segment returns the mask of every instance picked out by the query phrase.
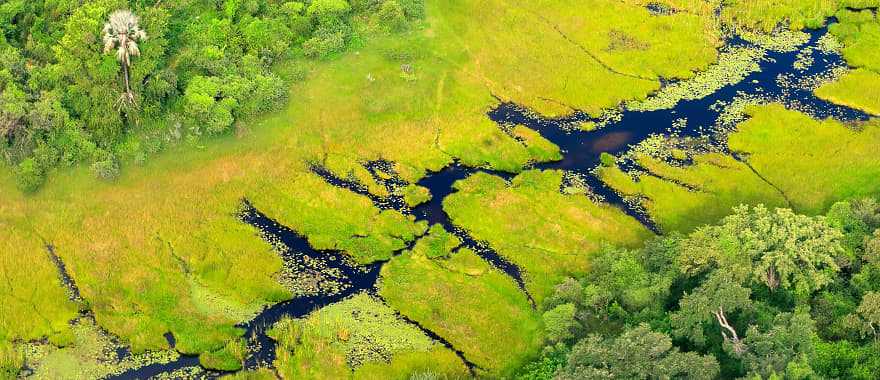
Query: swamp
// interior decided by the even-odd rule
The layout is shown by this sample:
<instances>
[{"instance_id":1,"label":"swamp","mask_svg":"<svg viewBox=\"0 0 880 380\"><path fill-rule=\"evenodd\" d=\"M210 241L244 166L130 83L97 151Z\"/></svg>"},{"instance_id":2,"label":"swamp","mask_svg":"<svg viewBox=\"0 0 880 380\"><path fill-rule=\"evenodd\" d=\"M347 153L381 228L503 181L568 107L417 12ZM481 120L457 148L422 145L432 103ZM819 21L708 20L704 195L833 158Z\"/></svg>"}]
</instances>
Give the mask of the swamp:
<instances>
[{"instance_id":1,"label":"swamp","mask_svg":"<svg viewBox=\"0 0 880 380\"><path fill-rule=\"evenodd\" d=\"M877 379L880 367L880 0L862 0L0 0L0 324L0 379L546 379Z\"/></svg>"}]
</instances>

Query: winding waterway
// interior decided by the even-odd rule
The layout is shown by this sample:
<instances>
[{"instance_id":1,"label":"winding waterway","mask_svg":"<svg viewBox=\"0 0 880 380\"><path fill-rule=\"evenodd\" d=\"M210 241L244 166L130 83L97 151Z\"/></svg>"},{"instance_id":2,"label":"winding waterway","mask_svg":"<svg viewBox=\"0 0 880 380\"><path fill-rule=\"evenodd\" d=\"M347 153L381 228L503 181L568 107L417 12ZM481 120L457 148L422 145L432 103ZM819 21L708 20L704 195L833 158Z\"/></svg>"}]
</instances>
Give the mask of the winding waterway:
<instances>
[{"instance_id":1,"label":"winding waterway","mask_svg":"<svg viewBox=\"0 0 880 380\"><path fill-rule=\"evenodd\" d=\"M562 149L563 158L559 161L536 164L535 169L573 171L585 178L591 192L607 202L620 208L656 232L657 230L649 218L623 201L619 196L589 172L598 164L601 152L619 154L652 135L674 133L681 136L706 137L713 144L723 144L723 134L712 134L722 113L715 104L729 104L737 98L753 96L778 101L818 118L832 117L846 121L866 120L868 115L852 109L831 104L815 97L810 88L786 86L780 78L787 76L802 78L823 75L844 64L839 55L815 48L826 29L810 31L810 41L793 52L769 52L760 63L761 70L750 74L738 83L724 87L701 99L679 101L674 108L651 111L623 111L616 120L595 131L567 130L560 127L577 123L602 120L579 112L563 118L545 119L510 103L501 103L487 115L499 125L523 125L535 130ZM244 201L246 210L241 217L243 221L260 229L268 240L283 247L279 251L285 261L320 260L347 285L342 290L331 294L303 296L267 308L251 321L241 325L250 343L251 352L245 363L245 368L270 367L275 358L275 343L265 334L268 328L283 317L301 317L319 308L341 300L353 294L365 291L377 296L376 285L383 262L365 266L354 266L341 251L315 251L302 236L266 216ZM328 183L368 197L379 208L397 210L433 225L439 225L460 238L463 246L472 249L488 262L510 276L531 299L524 287L524 274L517 266L495 252L488 244L478 241L456 225L442 207L443 200L454 191L452 184L477 172L484 172L509 180L514 174L464 166L456 163L421 179L417 184L430 189L433 199L412 209L398 196L380 197L370 193L363 185L339 177L317 165L311 169ZM154 364L121 374L114 378L146 378L188 367L198 366L198 357L182 355L178 360L165 364ZM365 164L377 180L390 188L405 184L397 178L382 179L375 173L379 168L388 173L389 163L380 161ZM811 64L799 70L795 68L798 51L811 48L813 56ZM435 333L423 328L424 333L450 348L456 349ZM749 46L748 42L738 38L728 40L728 46ZM672 131L670 127L683 119L687 120L683 127ZM216 377L222 373L207 371L204 377ZM462 359L473 368L462 352L456 351Z\"/></svg>"}]
</instances>

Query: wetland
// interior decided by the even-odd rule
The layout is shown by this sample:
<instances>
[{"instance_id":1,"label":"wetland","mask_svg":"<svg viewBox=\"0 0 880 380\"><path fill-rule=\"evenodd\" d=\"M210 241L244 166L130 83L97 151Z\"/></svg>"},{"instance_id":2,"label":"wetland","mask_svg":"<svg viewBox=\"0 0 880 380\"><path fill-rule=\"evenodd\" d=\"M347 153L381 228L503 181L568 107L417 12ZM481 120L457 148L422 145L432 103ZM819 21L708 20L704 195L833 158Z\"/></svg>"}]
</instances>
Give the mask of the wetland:
<instances>
[{"instance_id":1,"label":"wetland","mask_svg":"<svg viewBox=\"0 0 880 380\"><path fill-rule=\"evenodd\" d=\"M767 2L597 0L588 2L427 1L422 16L391 32L366 28L371 21L355 13L349 22L362 39L326 59L294 57L275 68L284 77L286 65L308 73L291 83L285 108L238 121L237 131L216 136L183 138L142 163L127 165L113 182L92 177L86 167L55 168L37 193L25 194L13 185L14 170L0 169L0 205L2 294L12 301L0 307L0 376L114 378L510 378L528 376L529 363L552 360L553 318L560 310L560 287L571 279L593 279L609 248L650 253L659 238L700 233L744 205L786 208L811 217L826 214L842 201L880 195L880 125L877 120L875 68L867 51L877 46L875 4L841 1L815 7L793 0L776 7ZM712 353L711 349L676 342L675 354ZM747 359L740 367L715 369L715 375L746 374ZM600 316L589 320L596 332L616 325ZM497 17L474 19L490 9Z\"/></svg>"}]
</instances>

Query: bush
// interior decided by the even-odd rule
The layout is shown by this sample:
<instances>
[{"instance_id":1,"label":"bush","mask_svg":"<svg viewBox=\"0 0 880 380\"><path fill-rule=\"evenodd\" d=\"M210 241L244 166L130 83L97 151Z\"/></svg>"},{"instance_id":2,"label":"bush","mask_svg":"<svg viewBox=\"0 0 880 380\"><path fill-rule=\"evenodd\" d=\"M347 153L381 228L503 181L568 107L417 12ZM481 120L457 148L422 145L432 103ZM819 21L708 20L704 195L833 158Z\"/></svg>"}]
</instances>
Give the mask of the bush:
<instances>
[{"instance_id":1,"label":"bush","mask_svg":"<svg viewBox=\"0 0 880 380\"><path fill-rule=\"evenodd\" d=\"M425 11L424 0L399 0L399 4L401 5L405 15L409 20L416 19L421 19L425 17Z\"/></svg>"},{"instance_id":2,"label":"bush","mask_svg":"<svg viewBox=\"0 0 880 380\"><path fill-rule=\"evenodd\" d=\"M18 165L16 172L17 184L19 189L26 193L30 193L35 191L42 186L45 181L45 171L34 158L27 158Z\"/></svg>"},{"instance_id":3,"label":"bush","mask_svg":"<svg viewBox=\"0 0 880 380\"><path fill-rule=\"evenodd\" d=\"M404 29L406 26L406 17L402 7L396 0L387 0L382 3L375 17L377 18L379 27L384 30L393 31L398 31Z\"/></svg>"},{"instance_id":4,"label":"bush","mask_svg":"<svg viewBox=\"0 0 880 380\"><path fill-rule=\"evenodd\" d=\"M99 158L91 165L91 169L95 176L101 179L110 181L116 179L119 175L120 171L119 164L114 156L108 153L99 154Z\"/></svg>"},{"instance_id":5,"label":"bush","mask_svg":"<svg viewBox=\"0 0 880 380\"><path fill-rule=\"evenodd\" d=\"M580 327L575 318L576 310L575 305L570 303L559 305L543 314L542 318L544 322L547 341L552 344L559 342L563 342L572 338L575 336L575 330Z\"/></svg>"},{"instance_id":6,"label":"bush","mask_svg":"<svg viewBox=\"0 0 880 380\"><path fill-rule=\"evenodd\" d=\"M345 33L322 28L316 32L314 36L305 42L303 44L303 52L307 57L314 58L322 58L339 51L343 50L345 46Z\"/></svg>"}]
</instances>

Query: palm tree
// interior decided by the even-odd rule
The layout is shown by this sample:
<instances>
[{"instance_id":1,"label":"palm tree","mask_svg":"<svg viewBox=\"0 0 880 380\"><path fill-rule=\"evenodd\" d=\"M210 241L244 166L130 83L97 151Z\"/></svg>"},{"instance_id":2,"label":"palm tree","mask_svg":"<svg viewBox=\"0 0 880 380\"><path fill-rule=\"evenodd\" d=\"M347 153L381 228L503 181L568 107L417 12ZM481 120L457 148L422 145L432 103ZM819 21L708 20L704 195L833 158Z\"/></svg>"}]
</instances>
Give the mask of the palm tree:
<instances>
[{"instance_id":1,"label":"palm tree","mask_svg":"<svg viewBox=\"0 0 880 380\"><path fill-rule=\"evenodd\" d=\"M107 53L116 48L116 55L123 68L126 90L120 100L132 105L134 102L134 95L131 90L129 79L129 68L132 56L140 56L140 51L137 42L146 39L147 35L139 26L139 18L128 10L117 10L110 15L108 20L103 29L104 52Z\"/></svg>"}]
</instances>

